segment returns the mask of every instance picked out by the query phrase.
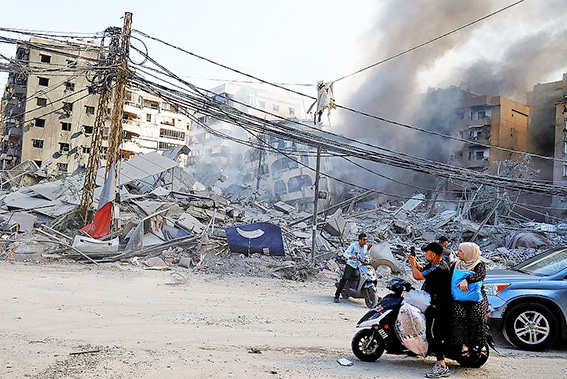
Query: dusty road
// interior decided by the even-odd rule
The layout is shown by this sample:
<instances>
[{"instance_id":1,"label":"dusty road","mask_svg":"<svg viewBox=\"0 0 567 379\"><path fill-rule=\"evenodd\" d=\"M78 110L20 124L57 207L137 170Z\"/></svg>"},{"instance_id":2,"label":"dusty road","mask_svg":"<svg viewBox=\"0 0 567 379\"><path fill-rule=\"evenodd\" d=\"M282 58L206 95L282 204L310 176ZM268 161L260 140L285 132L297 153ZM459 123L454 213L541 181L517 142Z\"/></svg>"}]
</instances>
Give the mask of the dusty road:
<instances>
[{"instance_id":1,"label":"dusty road","mask_svg":"<svg viewBox=\"0 0 567 379\"><path fill-rule=\"evenodd\" d=\"M350 352L350 342L357 320L367 311L363 304L349 301L334 304L331 300L332 288L329 280L305 283L265 278L229 277L181 271L186 280L168 271L147 271L127 265L106 265L99 267L74 264L36 264L10 263L0 261L0 378L9 378L295 378L422 378L434 361L430 358L426 360L385 355L375 363L361 363ZM452 377L473 378L567 378L566 348L538 354L521 353L503 348L501 357L494 353L484 368L473 370L451 365ZM352 367L339 366L336 359L344 357L354 362Z\"/></svg>"}]
</instances>

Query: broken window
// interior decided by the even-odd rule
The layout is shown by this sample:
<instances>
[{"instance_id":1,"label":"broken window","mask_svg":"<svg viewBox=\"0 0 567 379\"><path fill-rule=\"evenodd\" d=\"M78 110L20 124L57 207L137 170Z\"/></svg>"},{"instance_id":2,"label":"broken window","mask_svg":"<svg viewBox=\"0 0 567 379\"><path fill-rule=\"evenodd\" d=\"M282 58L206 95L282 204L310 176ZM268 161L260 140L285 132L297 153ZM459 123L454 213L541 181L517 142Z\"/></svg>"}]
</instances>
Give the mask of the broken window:
<instances>
[{"instance_id":1,"label":"broken window","mask_svg":"<svg viewBox=\"0 0 567 379\"><path fill-rule=\"evenodd\" d=\"M38 167L39 168L41 168L42 164L42 161L40 160L34 160L34 161Z\"/></svg>"},{"instance_id":2,"label":"broken window","mask_svg":"<svg viewBox=\"0 0 567 379\"><path fill-rule=\"evenodd\" d=\"M49 79L47 78L40 77L38 78L39 80L39 85L42 86L48 86L49 84Z\"/></svg>"},{"instance_id":3,"label":"broken window","mask_svg":"<svg viewBox=\"0 0 567 379\"><path fill-rule=\"evenodd\" d=\"M279 180L274 183L274 193L277 195L286 194L287 192L287 188L285 183L283 180Z\"/></svg>"},{"instance_id":4,"label":"broken window","mask_svg":"<svg viewBox=\"0 0 567 379\"><path fill-rule=\"evenodd\" d=\"M40 61L43 63L50 63L51 61L51 56L43 54L40 54Z\"/></svg>"},{"instance_id":5,"label":"broken window","mask_svg":"<svg viewBox=\"0 0 567 379\"><path fill-rule=\"evenodd\" d=\"M72 59L67 59L66 62L67 66L70 67L75 67L77 65L77 61Z\"/></svg>"},{"instance_id":6,"label":"broken window","mask_svg":"<svg viewBox=\"0 0 567 379\"><path fill-rule=\"evenodd\" d=\"M151 122L152 120L151 114L146 114L146 118L147 122Z\"/></svg>"},{"instance_id":7,"label":"broken window","mask_svg":"<svg viewBox=\"0 0 567 379\"><path fill-rule=\"evenodd\" d=\"M95 108L96 107L92 106L85 105L85 113L88 115L94 115L95 113Z\"/></svg>"},{"instance_id":8,"label":"broken window","mask_svg":"<svg viewBox=\"0 0 567 379\"><path fill-rule=\"evenodd\" d=\"M273 104L273 111L279 111L279 105L277 104Z\"/></svg>"},{"instance_id":9,"label":"broken window","mask_svg":"<svg viewBox=\"0 0 567 379\"><path fill-rule=\"evenodd\" d=\"M295 111L294 108L290 107L289 110L289 114L290 116L294 116L295 115Z\"/></svg>"},{"instance_id":10,"label":"broken window","mask_svg":"<svg viewBox=\"0 0 567 379\"><path fill-rule=\"evenodd\" d=\"M72 112L73 107L73 103L67 102L63 102L63 110L70 113L71 112Z\"/></svg>"},{"instance_id":11,"label":"broken window","mask_svg":"<svg viewBox=\"0 0 567 379\"><path fill-rule=\"evenodd\" d=\"M483 160L484 156L484 152L480 151L476 151L478 152L475 152L475 160Z\"/></svg>"},{"instance_id":12,"label":"broken window","mask_svg":"<svg viewBox=\"0 0 567 379\"><path fill-rule=\"evenodd\" d=\"M93 126L83 125L83 129L85 134L87 135L91 135L93 132L94 128Z\"/></svg>"},{"instance_id":13,"label":"broken window","mask_svg":"<svg viewBox=\"0 0 567 379\"><path fill-rule=\"evenodd\" d=\"M65 90L68 91L74 91L75 89L75 83L70 82L66 82L65 85Z\"/></svg>"},{"instance_id":14,"label":"broken window","mask_svg":"<svg viewBox=\"0 0 567 379\"><path fill-rule=\"evenodd\" d=\"M479 120L487 118L486 117L486 112L484 111L479 111L478 114L478 118Z\"/></svg>"},{"instance_id":15,"label":"broken window","mask_svg":"<svg viewBox=\"0 0 567 379\"><path fill-rule=\"evenodd\" d=\"M301 188L312 185L312 180L310 176L308 175L298 175L300 176L291 177L288 182L288 189L290 193L293 192L301 190Z\"/></svg>"},{"instance_id":16,"label":"broken window","mask_svg":"<svg viewBox=\"0 0 567 379\"><path fill-rule=\"evenodd\" d=\"M41 119L37 118L39 119L35 119L35 126L38 127L45 127L45 119Z\"/></svg>"},{"instance_id":17,"label":"broken window","mask_svg":"<svg viewBox=\"0 0 567 379\"><path fill-rule=\"evenodd\" d=\"M43 145L44 141L42 140L36 139L32 139L32 146L35 148L43 148Z\"/></svg>"},{"instance_id":18,"label":"broken window","mask_svg":"<svg viewBox=\"0 0 567 379\"><path fill-rule=\"evenodd\" d=\"M66 131L71 131L71 123L67 122L61 122L61 130Z\"/></svg>"},{"instance_id":19,"label":"broken window","mask_svg":"<svg viewBox=\"0 0 567 379\"><path fill-rule=\"evenodd\" d=\"M60 142L59 145L59 151L62 152L68 152L70 150L70 146L69 143L64 143Z\"/></svg>"},{"instance_id":20,"label":"broken window","mask_svg":"<svg viewBox=\"0 0 567 379\"><path fill-rule=\"evenodd\" d=\"M57 163L57 170L61 172L67 172L68 170L68 164L66 163Z\"/></svg>"},{"instance_id":21,"label":"broken window","mask_svg":"<svg viewBox=\"0 0 567 379\"><path fill-rule=\"evenodd\" d=\"M45 98L37 98L36 102L38 106L46 106L47 104L47 99Z\"/></svg>"},{"instance_id":22,"label":"broken window","mask_svg":"<svg viewBox=\"0 0 567 379\"><path fill-rule=\"evenodd\" d=\"M456 116L458 120L463 120L464 118L464 112L457 112Z\"/></svg>"}]
</instances>

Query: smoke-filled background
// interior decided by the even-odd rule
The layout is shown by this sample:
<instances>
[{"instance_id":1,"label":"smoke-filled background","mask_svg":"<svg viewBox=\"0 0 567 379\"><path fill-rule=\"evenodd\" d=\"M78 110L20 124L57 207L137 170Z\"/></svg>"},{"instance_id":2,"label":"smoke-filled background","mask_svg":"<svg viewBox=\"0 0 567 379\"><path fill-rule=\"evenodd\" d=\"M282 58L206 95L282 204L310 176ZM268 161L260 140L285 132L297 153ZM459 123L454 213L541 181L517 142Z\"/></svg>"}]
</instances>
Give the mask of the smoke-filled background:
<instances>
[{"instance_id":1,"label":"smoke-filled background","mask_svg":"<svg viewBox=\"0 0 567 379\"><path fill-rule=\"evenodd\" d=\"M451 133L450 115L457 104L456 91L432 91L436 89L457 86L471 90L481 95L504 96L525 104L527 91L531 91L536 83L561 80L563 73L567 72L567 3L563 0L545 0L541 1L527 1L470 27L364 72L339 81L336 87L353 89L349 97L341 100L344 105L375 115L447 134ZM359 44L361 58L357 63L361 68L436 37L512 3L508 1L483 0L471 1L436 0L432 1L389 1L381 9L373 27ZM383 147L444 162L448 160L448 140L364 117L339 109L335 114L332 131ZM342 178L367 187L386 188L391 192L411 194L417 189L396 184L355 167L344 160L335 159L333 163L335 172L340 172ZM391 178L435 188L436 178L384 166L363 164ZM341 103L340 93L335 94Z\"/></svg>"}]
</instances>

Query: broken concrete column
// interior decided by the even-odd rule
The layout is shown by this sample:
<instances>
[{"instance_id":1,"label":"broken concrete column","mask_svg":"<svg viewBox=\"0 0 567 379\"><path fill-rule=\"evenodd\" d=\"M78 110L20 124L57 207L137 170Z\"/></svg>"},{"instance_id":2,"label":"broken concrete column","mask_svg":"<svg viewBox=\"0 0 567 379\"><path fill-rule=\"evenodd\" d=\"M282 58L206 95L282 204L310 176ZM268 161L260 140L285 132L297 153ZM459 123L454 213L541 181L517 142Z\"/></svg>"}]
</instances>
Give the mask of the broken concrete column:
<instances>
[{"instance_id":1,"label":"broken concrete column","mask_svg":"<svg viewBox=\"0 0 567 379\"><path fill-rule=\"evenodd\" d=\"M333 236L342 236L345 230L347 221L342 217L342 212L339 208L335 213L327 217L327 222L323 228L327 232Z\"/></svg>"},{"instance_id":2,"label":"broken concrete column","mask_svg":"<svg viewBox=\"0 0 567 379\"><path fill-rule=\"evenodd\" d=\"M388 266L391 270L395 272L399 271L397 266L396 261L392 253L388 241L383 242L379 243L372 246L369 252L371 259L371 264L376 268L380 265L384 265Z\"/></svg>"}]
</instances>

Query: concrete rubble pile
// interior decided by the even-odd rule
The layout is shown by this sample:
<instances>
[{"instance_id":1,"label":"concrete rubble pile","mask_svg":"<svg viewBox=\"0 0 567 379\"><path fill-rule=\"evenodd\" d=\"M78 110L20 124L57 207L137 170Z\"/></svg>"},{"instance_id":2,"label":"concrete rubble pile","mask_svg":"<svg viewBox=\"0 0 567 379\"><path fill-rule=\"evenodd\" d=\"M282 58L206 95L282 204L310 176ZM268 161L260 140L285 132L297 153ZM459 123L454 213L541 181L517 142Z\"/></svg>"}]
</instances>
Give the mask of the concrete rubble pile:
<instances>
[{"instance_id":1,"label":"concrete rubble pile","mask_svg":"<svg viewBox=\"0 0 567 379\"><path fill-rule=\"evenodd\" d=\"M220 188L216 185L223 177L219 174L206 186L179 165L174 156L150 153L123 163L119 179L118 230L100 241L109 245L98 251L84 251L74 246L74 237L85 222L76 218L84 178L79 174L51 182L38 172L39 168L28 165L12 172L11 189L0 196L0 225L3 229L1 259L14 259L18 256L34 261L68 258L91 263L126 262L148 269L184 268L220 274L256 275L295 280L304 280L320 275L335 279L344 265L341 252L364 231L373 243L370 253L382 285L393 276L401 276L412 281L411 272L406 262L407 253L412 245L418 251L427 243L445 234L452 242L450 247L455 251L459 243L473 239L483 249L483 258L491 268L507 267L520 262L550 247L566 244L567 228L539 223L482 225L462 217L457 210L428 201L422 193L403 203L373 200L370 192L361 193L321 209L317 221L315 257L311 257L313 213L298 210L296 206L272 199L258 200L254 191L234 193L235 185ZM254 250L254 243L269 237L262 224L274 226L274 234L283 246L281 250L265 247ZM231 246L227 237L228 231L235 228L243 243L239 246ZM102 167L97 183L102 186L105 171ZM100 194L100 186L95 192L95 202ZM114 250L110 247L114 238L117 244Z\"/></svg>"}]
</instances>

